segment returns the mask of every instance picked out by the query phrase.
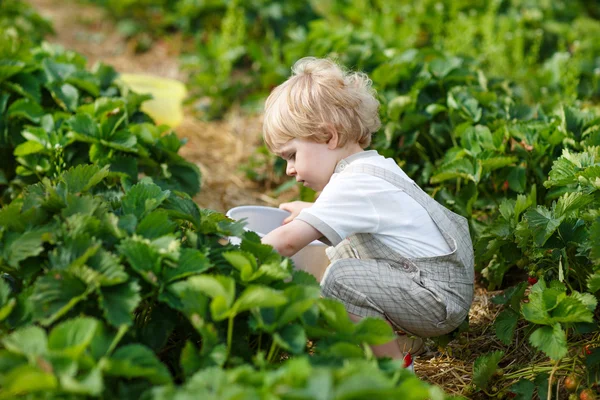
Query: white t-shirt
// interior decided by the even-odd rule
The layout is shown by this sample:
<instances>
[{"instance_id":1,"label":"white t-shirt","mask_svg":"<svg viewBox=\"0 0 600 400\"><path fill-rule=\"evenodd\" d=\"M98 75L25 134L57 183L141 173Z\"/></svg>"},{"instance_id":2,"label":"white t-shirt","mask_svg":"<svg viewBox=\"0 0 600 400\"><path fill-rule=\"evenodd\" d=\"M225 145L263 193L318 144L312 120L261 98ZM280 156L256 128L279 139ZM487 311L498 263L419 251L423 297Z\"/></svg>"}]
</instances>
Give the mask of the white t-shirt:
<instances>
[{"instance_id":1,"label":"white t-shirt","mask_svg":"<svg viewBox=\"0 0 600 400\"><path fill-rule=\"evenodd\" d=\"M400 254L410 258L435 256L449 253L451 250L435 224L425 209L408 195L386 180L364 173L352 172L347 170L334 173L313 206L302 210L296 219L303 220L318 230L335 246L345 238L355 233L369 233ZM385 158L374 151L365 151L352 155L344 160L352 165L371 164L388 170L411 182L413 182L396 163L393 159Z\"/></svg>"}]
</instances>

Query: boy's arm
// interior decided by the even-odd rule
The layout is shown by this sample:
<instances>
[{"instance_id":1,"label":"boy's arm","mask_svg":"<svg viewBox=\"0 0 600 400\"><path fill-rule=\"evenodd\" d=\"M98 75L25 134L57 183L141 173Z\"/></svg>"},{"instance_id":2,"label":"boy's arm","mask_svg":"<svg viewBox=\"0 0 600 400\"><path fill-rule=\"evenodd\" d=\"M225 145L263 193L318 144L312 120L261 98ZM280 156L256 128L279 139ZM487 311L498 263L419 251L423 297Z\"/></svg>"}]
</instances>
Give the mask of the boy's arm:
<instances>
[{"instance_id":1,"label":"boy's arm","mask_svg":"<svg viewBox=\"0 0 600 400\"><path fill-rule=\"evenodd\" d=\"M282 255L290 257L313 241L322 237L322 233L304 221L298 220L294 220L289 223L285 224L274 230L262 238L262 243L271 245L278 252Z\"/></svg>"}]
</instances>

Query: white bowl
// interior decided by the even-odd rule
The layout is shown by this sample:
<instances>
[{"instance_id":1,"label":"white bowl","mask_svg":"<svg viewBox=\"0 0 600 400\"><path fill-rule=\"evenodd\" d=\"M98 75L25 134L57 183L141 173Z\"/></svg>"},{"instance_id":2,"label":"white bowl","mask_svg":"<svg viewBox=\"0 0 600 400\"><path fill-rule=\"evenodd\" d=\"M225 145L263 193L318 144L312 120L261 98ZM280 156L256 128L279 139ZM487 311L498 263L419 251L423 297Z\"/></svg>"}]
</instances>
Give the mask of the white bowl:
<instances>
[{"instance_id":1,"label":"white bowl","mask_svg":"<svg viewBox=\"0 0 600 400\"><path fill-rule=\"evenodd\" d=\"M245 219L246 224L244 229L256 232L260 236L262 237L282 225L283 220L291 213L274 207L258 206L239 206L229 210L226 214L229 218L237 221ZM325 252L327 245L317 240L315 240L291 257L296 268L311 273L320 281L326 269L329 264L329 260ZM230 241L235 244L239 244L239 238L230 238Z\"/></svg>"}]
</instances>

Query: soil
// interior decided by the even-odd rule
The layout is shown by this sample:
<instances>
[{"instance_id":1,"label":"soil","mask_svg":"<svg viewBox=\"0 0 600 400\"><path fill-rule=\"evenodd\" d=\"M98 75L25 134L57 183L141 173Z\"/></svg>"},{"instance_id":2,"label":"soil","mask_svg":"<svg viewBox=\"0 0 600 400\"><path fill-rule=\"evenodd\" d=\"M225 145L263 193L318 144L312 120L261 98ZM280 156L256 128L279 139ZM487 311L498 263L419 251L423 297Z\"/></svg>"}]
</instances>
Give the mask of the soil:
<instances>
[{"instance_id":1,"label":"soil","mask_svg":"<svg viewBox=\"0 0 600 400\"><path fill-rule=\"evenodd\" d=\"M231 111L223 120L214 122L201 121L188 109L181 125L175 128L177 135L188 140L180 151L181 156L198 165L202 173L202 191L193 199L202 207L224 212L235 206L251 204L264 205L275 205L279 202L265 194L259 185L246 179L240 167L261 143L261 116L250 116L238 110ZM155 42L149 50L143 53L136 52L134 43L125 39L107 13L102 9L93 5L61 0L28 0L39 14L51 20L56 34L47 38L48 42L61 45L66 49L73 50L87 57L89 67L100 61L114 67L119 73L141 73L185 81L185 72L180 69L178 57L182 44L182 38L175 33Z\"/></svg>"}]
</instances>

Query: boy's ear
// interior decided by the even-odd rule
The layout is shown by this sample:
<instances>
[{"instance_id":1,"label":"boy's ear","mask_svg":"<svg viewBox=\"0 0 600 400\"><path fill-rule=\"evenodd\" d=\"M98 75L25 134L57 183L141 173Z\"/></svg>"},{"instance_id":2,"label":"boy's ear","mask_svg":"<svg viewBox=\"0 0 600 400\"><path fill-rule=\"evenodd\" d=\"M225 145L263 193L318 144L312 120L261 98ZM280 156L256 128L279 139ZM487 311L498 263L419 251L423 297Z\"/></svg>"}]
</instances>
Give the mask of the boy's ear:
<instances>
[{"instance_id":1,"label":"boy's ear","mask_svg":"<svg viewBox=\"0 0 600 400\"><path fill-rule=\"evenodd\" d=\"M328 125L326 129L330 137L328 141L327 142L328 149L333 150L337 148L338 146L339 140L339 136L337 132L337 131L333 125Z\"/></svg>"}]
</instances>

